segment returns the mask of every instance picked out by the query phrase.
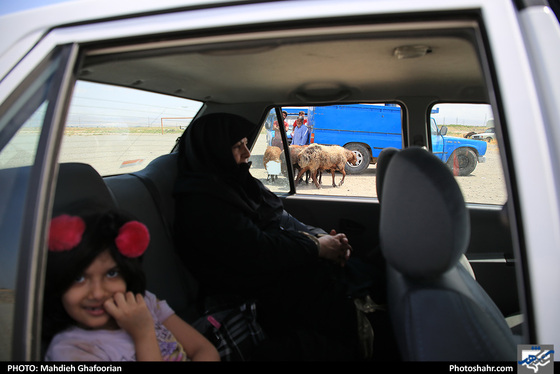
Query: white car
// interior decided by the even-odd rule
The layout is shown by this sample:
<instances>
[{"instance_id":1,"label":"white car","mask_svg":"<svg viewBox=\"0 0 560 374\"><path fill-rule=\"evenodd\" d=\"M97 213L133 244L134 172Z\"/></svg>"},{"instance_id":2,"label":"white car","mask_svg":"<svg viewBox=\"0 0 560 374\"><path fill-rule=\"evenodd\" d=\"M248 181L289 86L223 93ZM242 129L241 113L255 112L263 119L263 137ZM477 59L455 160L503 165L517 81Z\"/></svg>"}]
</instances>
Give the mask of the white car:
<instances>
[{"instance_id":1,"label":"white car","mask_svg":"<svg viewBox=\"0 0 560 374\"><path fill-rule=\"evenodd\" d=\"M472 139L479 140L483 140L489 142L497 138L496 137L496 136L494 128L489 128L483 132L472 135Z\"/></svg>"},{"instance_id":2,"label":"white car","mask_svg":"<svg viewBox=\"0 0 560 374\"><path fill-rule=\"evenodd\" d=\"M105 199L134 212L155 234L145 262L149 287L188 321L197 316L189 307L197 303L193 278L177 272L172 239L167 236L173 220L174 147L177 138L194 117L217 111L236 113L262 125L260 136L250 140L253 162L252 173L266 183L267 174L261 161L267 145L265 123L270 114L280 119L282 108L366 103L401 107L402 148L421 147L431 151L433 139L429 116L438 106L438 124L448 124L484 110L477 118L494 118L497 146L470 176L457 178L469 217L468 221L432 220L433 204L401 216L403 221L393 227L411 246L426 240L442 244L453 230L467 230L468 246L465 254L477 280L471 284L490 296L482 303L458 298L462 311L471 311L472 320L448 313L447 297L435 292L422 312L389 301L400 298L400 284L415 279L391 267L389 279L381 276L379 286L388 292L388 323L378 327L372 360L503 361L498 348L508 349L509 365L517 365L515 354L541 344L560 348L560 303L556 293L560 285L560 194L560 25L546 0L442 0L208 1L164 0L151 2L94 0L64 2L0 17L0 276L0 361L42 360L46 342L41 340L47 233L52 212L64 204L87 197ZM376 195L377 168L372 165L361 175L348 175L342 187L330 187L330 176L321 188L303 183L296 187L292 167L285 168L269 188L282 198L286 210L305 223L348 233L356 256L370 248L385 247L383 204ZM491 310L505 316L523 316L522 328L516 332L518 347L470 341L455 331L461 329L493 336L503 320L479 322ZM427 245L406 258L415 266L423 264L433 246ZM146 181L151 180L162 197L153 197ZM286 145L280 162L292 160ZM420 335L408 329L415 320ZM287 145L286 133L280 128L281 141ZM445 332L455 333L453 340L443 336ZM444 112L458 107L467 111ZM444 252L436 261L449 258ZM386 262L379 256L380 270Z\"/></svg>"}]
</instances>

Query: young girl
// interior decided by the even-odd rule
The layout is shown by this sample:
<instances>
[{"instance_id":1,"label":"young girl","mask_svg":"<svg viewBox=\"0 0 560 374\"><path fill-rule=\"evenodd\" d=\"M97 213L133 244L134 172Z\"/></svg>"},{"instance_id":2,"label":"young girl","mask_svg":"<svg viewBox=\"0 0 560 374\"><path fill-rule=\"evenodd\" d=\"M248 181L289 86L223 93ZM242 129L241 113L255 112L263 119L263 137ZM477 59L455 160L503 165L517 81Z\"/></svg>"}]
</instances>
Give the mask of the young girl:
<instances>
[{"instance_id":1,"label":"young girl","mask_svg":"<svg viewBox=\"0 0 560 374\"><path fill-rule=\"evenodd\" d=\"M104 361L219 360L218 353L212 344L193 328L177 316L165 301L161 301L145 289L145 278L139 259L149 244L149 234L145 225L116 212L108 211L103 213L85 214L78 216L63 214L52 219L49 237L49 250L45 294L43 329L46 341L50 341L45 358L50 361L89 361L100 360Z\"/></svg>"}]
</instances>

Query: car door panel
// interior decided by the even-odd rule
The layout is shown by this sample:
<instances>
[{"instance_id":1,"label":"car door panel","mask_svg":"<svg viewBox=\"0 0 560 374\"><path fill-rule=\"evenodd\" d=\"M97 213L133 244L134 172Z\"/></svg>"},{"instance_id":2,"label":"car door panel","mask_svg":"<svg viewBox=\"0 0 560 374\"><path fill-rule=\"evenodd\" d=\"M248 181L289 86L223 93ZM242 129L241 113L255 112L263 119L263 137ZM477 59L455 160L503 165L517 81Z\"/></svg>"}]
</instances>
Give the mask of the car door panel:
<instances>
[{"instance_id":1,"label":"car door panel","mask_svg":"<svg viewBox=\"0 0 560 374\"><path fill-rule=\"evenodd\" d=\"M470 261L478 281L486 290L505 315L513 314L519 312L519 304L515 268L509 256L512 251L511 236L502 209L493 208L485 209L477 207L470 207L469 212L471 219L471 240L466 255ZM379 251L379 222L380 206L374 199L336 199L324 197L306 197L302 195L283 198L285 209L302 222L327 230L334 229L347 235L354 250L354 255L360 257L371 251Z\"/></svg>"},{"instance_id":2,"label":"car door panel","mask_svg":"<svg viewBox=\"0 0 560 374\"><path fill-rule=\"evenodd\" d=\"M378 247L379 239L378 231L379 223L379 205L373 201L353 201L344 199L322 198L305 198L300 195L297 196L283 199L285 209L291 214L299 220L307 224L322 228L328 232L332 229L346 234L354 250L356 255L361 255Z\"/></svg>"}]
</instances>

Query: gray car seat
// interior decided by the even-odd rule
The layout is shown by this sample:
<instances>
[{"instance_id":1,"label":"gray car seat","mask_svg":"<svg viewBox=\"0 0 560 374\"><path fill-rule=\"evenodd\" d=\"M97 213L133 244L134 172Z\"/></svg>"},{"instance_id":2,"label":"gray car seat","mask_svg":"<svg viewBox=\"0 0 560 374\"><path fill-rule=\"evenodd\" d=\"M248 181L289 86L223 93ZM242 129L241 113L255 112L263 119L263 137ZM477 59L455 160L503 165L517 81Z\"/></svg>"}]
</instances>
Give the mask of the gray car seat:
<instances>
[{"instance_id":1,"label":"gray car seat","mask_svg":"<svg viewBox=\"0 0 560 374\"><path fill-rule=\"evenodd\" d=\"M516 359L516 341L500 311L483 289L459 262L468 247L470 234L470 221L462 194L457 183L445 164L435 156L423 149L414 147L400 151L392 157L383 182L383 201L381 205L380 230L381 250L387 262L388 292L389 311L402 358L407 361L512 361Z\"/></svg>"},{"instance_id":2,"label":"gray car seat","mask_svg":"<svg viewBox=\"0 0 560 374\"><path fill-rule=\"evenodd\" d=\"M378 156L376 166L376 187L378 200L381 202L383 183L385 174L390 161L394 155L398 152L398 149L391 147L387 147L382 150Z\"/></svg>"},{"instance_id":3,"label":"gray car seat","mask_svg":"<svg viewBox=\"0 0 560 374\"><path fill-rule=\"evenodd\" d=\"M381 203L384 177L390 161L392 158L399 150L395 148L391 147L387 147L382 150L378 156L377 160L376 169L376 184L377 196L380 203ZM476 278L474 271L467 258L466 255L461 255L460 262L465 268L473 278Z\"/></svg>"}]
</instances>

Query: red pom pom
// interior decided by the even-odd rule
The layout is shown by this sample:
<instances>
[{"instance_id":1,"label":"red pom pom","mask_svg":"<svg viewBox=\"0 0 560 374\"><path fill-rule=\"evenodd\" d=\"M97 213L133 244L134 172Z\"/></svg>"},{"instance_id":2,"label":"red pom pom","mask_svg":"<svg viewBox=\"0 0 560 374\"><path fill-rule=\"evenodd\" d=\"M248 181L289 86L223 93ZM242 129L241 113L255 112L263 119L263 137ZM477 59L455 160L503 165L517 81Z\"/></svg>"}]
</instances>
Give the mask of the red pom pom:
<instances>
[{"instance_id":1,"label":"red pom pom","mask_svg":"<svg viewBox=\"0 0 560 374\"><path fill-rule=\"evenodd\" d=\"M149 231L145 225L137 221L129 221L120 228L119 233L115 241L117 247L123 256L132 257L132 258L141 256L147 248L150 240Z\"/></svg>"},{"instance_id":2,"label":"red pom pom","mask_svg":"<svg viewBox=\"0 0 560 374\"><path fill-rule=\"evenodd\" d=\"M48 244L49 250L58 252L69 250L77 246L81 242L82 236L85 230L85 223L80 217L63 214L52 219L51 221Z\"/></svg>"}]
</instances>

